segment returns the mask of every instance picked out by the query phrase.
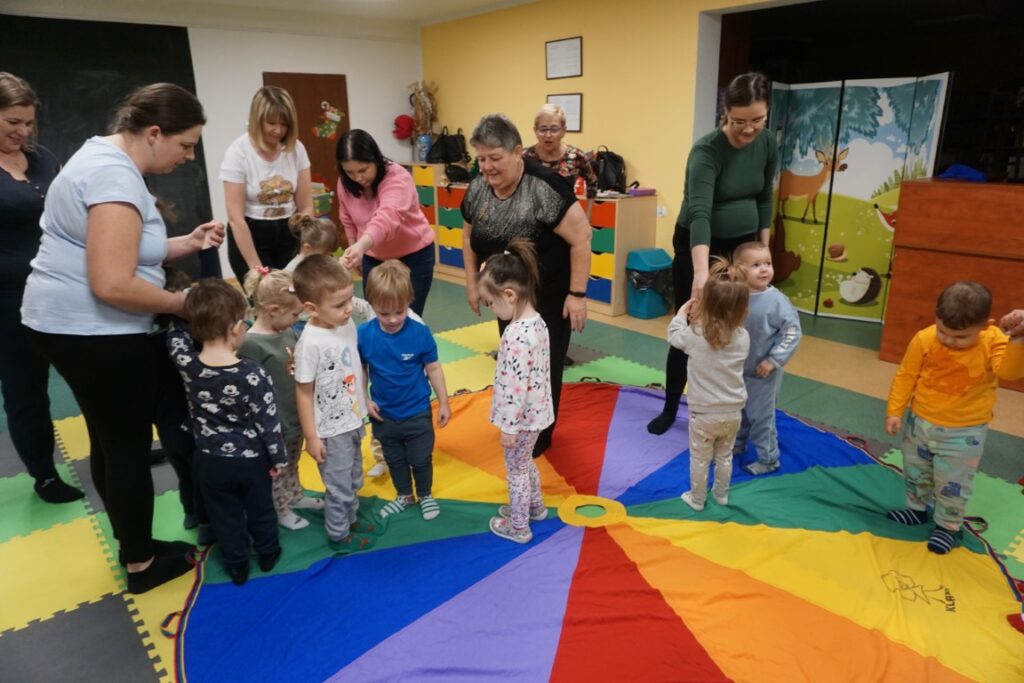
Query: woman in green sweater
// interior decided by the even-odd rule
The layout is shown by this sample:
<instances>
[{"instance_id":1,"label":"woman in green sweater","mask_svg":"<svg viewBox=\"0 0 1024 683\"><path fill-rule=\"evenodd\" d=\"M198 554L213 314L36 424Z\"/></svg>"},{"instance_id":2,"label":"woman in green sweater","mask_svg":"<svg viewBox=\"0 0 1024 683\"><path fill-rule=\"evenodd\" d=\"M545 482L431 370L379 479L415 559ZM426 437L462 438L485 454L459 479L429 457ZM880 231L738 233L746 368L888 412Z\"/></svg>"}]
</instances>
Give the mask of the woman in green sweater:
<instances>
[{"instance_id":1,"label":"woman in green sweater","mask_svg":"<svg viewBox=\"0 0 1024 683\"><path fill-rule=\"evenodd\" d=\"M708 275L710 256L717 255L729 258L734 248L744 242L758 240L768 243L772 214L772 190L777 158L776 142L771 134L762 134L767 122L771 84L763 74L752 72L735 77L724 94L725 119L721 127L699 139L692 148L687 161L684 196L673 238L673 279L676 311L689 298L698 299ZM678 349L670 348L666 364L666 392L664 410L647 425L651 434L663 434L674 423L687 377L687 355Z\"/></svg>"}]
</instances>

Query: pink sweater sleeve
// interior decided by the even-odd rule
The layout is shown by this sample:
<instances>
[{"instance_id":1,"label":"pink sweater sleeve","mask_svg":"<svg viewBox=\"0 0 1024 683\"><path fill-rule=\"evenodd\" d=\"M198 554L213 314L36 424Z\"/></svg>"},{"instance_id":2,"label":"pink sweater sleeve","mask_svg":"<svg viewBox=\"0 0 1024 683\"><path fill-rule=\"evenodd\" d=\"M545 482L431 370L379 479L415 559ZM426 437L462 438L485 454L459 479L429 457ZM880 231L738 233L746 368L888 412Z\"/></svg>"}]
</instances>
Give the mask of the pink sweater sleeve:
<instances>
[{"instance_id":1,"label":"pink sweater sleeve","mask_svg":"<svg viewBox=\"0 0 1024 683\"><path fill-rule=\"evenodd\" d=\"M345 199L349 198L340 179L337 185L337 195L339 202L339 219L342 225L349 244L353 244L358 239L357 228L347 208Z\"/></svg>"}]
</instances>

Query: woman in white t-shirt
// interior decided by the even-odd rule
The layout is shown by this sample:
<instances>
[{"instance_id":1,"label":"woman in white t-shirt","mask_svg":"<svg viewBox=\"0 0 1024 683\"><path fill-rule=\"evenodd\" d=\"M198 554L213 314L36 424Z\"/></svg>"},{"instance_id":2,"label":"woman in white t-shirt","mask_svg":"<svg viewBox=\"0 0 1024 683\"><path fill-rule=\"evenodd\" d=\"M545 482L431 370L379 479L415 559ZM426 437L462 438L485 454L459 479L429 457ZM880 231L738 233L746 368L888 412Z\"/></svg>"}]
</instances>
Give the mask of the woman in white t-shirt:
<instances>
[{"instance_id":1,"label":"woman in white t-shirt","mask_svg":"<svg viewBox=\"0 0 1024 683\"><path fill-rule=\"evenodd\" d=\"M251 103L247 132L233 142L226 151L219 177L224 183L224 193L230 229L228 237L229 262L240 284L249 270L263 266L280 269L285 267L296 254L299 246L297 239L288 228L288 219L295 213L313 213L310 162L305 148L298 139L296 109L288 91L275 86L263 86L255 95Z\"/></svg>"}]
</instances>

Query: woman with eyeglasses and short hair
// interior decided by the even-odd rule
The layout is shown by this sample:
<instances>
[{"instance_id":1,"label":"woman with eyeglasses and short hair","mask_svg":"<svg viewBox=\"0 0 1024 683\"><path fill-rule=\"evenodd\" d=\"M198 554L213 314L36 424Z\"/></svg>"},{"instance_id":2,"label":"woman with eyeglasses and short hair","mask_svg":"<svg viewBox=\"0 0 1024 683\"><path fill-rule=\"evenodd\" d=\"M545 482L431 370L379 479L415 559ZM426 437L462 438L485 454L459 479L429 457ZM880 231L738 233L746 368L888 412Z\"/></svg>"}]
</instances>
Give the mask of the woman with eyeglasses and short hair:
<instances>
[{"instance_id":1,"label":"woman with eyeglasses and short hair","mask_svg":"<svg viewBox=\"0 0 1024 683\"><path fill-rule=\"evenodd\" d=\"M771 81L761 73L751 72L734 77L724 93L724 120L721 126L695 142L688 157L684 188L684 198L674 232L673 286L676 310L689 299L699 299L708 275L710 257L715 256L729 257L736 246L749 241L768 243L771 225L773 181L777 160L777 148L774 136L762 133L768 121ZM669 348L666 366L666 390L663 411L648 424L648 432L662 435L673 425L687 378L687 355L678 349Z\"/></svg>"},{"instance_id":2,"label":"woman with eyeglasses and short hair","mask_svg":"<svg viewBox=\"0 0 1024 683\"><path fill-rule=\"evenodd\" d=\"M524 158L533 159L553 170L566 179L575 187L576 178L581 176L586 182L586 195L589 200L596 196L598 190L596 173L582 149L562 142L566 132L566 114L562 108L552 104L546 104L538 110L534 120L534 130L538 143L523 150Z\"/></svg>"}]
</instances>

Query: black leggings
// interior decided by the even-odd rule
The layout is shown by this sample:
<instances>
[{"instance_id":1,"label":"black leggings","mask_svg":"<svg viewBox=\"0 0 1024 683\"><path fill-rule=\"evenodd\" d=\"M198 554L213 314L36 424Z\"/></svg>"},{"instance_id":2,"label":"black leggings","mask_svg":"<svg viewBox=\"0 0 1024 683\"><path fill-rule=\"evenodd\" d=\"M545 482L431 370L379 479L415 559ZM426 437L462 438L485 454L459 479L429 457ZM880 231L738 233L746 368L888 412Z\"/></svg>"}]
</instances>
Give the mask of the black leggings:
<instances>
[{"instance_id":1,"label":"black leggings","mask_svg":"<svg viewBox=\"0 0 1024 683\"><path fill-rule=\"evenodd\" d=\"M689 247L690 233L688 228L677 229L674 239L675 254L672 265L672 274L674 293L674 313L689 299L693 284L694 272L691 252ZM666 362L666 380L665 384L666 408L671 408L670 403L678 404L687 380L687 354L680 350L670 346ZM733 238L711 238L709 248L710 256L721 256L728 259L737 246L743 243L757 240L757 232Z\"/></svg>"},{"instance_id":2,"label":"black leggings","mask_svg":"<svg viewBox=\"0 0 1024 683\"><path fill-rule=\"evenodd\" d=\"M288 218L265 220L246 218L254 246L263 266L275 269L283 269L299 251L299 238L292 234L288 227ZM234 239L233 233L230 229L227 234L229 263L239 283L242 284L249 268Z\"/></svg>"},{"instance_id":3,"label":"black leggings","mask_svg":"<svg viewBox=\"0 0 1024 683\"><path fill-rule=\"evenodd\" d=\"M152 530L154 491L150 467L150 453L153 439L152 430L158 386L154 346L145 334L89 336L53 334L30 331L32 342L67 381L83 413L90 441L90 465L94 484L104 504L126 563L144 562L153 556Z\"/></svg>"}]
</instances>

